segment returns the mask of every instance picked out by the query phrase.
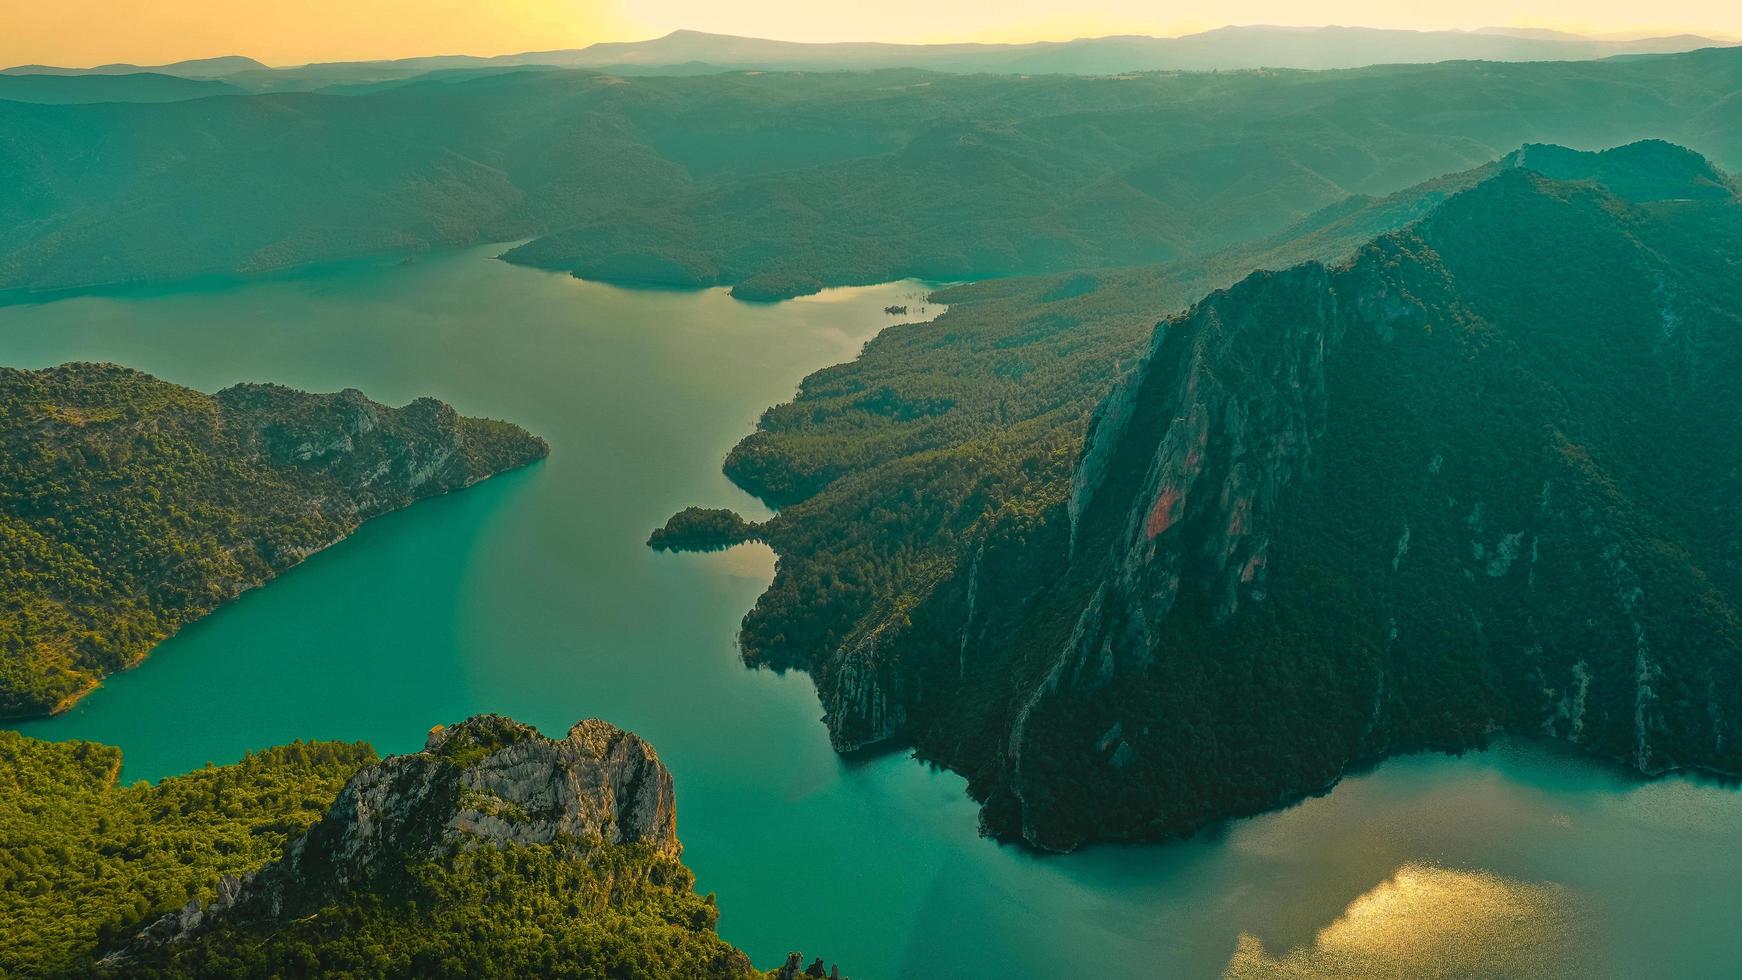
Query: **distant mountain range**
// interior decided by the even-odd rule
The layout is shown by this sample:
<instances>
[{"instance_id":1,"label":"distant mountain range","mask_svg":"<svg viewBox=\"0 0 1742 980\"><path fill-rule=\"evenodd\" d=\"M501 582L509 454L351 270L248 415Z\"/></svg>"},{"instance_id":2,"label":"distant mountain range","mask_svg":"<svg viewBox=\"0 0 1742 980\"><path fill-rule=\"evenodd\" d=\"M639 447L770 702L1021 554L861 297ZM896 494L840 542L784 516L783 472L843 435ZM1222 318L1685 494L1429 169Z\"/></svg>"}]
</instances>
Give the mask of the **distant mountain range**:
<instances>
[{"instance_id":1,"label":"distant mountain range","mask_svg":"<svg viewBox=\"0 0 1742 980\"><path fill-rule=\"evenodd\" d=\"M42 75L65 76L99 75L110 76L149 73L196 79L216 78L252 70L270 70L268 66L251 58L239 56L223 56L211 58L188 60L157 66L143 66L127 63L116 63L87 68L69 68L34 64L14 67L0 71L2 75Z\"/></svg>"},{"instance_id":2,"label":"distant mountain range","mask_svg":"<svg viewBox=\"0 0 1742 980\"><path fill-rule=\"evenodd\" d=\"M1495 159L1526 141L1600 147L1657 135L1696 148L1724 167L1742 167L1742 136L1729 113L1742 91L1742 49L1585 62L1408 64L1335 72L1145 74L1119 83L1085 76L950 75L910 70L632 77L549 70L393 86L370 94L279 93L155 104L0 105L0 294L259 272L317 261L435 246L535 239L509 260L611 282L685 287L732 286L741 298L766 299L911 276L950 281L1166 261L1264 237L1352 193L1380 194Z\"/></svg>"},{"instance_id":3,"label":"distant mountain range","mask_svg":"<svg viewBox=\"0 0 1742 980\"><path fill-rule=\"evenodd\" d=\"M221 79L250 91L306 90L336 86L389 84L440 72L543 67L606 70L627 74L701 73L734 70L852 70L916 68L955 73L1102 74L1178 70L1202 71L1271 68L1334 69L1393 63L1427 63L1450 60L1533 61L1587 60L1622 55L1675 53L1733 43L1715 38L1688 34L1645 38L1593 37L1548 30L1489 28L1472 31L1419 31L1335 26L1315 27L1231 26L1179 37L1115 36L1017 44L802 43L681 30L647 41L598 43L583 48L483 57L460 55L271 68L249 57L228 56L147 67L119 63L84 69L29 65L4 70L3 75L121 75L149 73L201 79Z\"/></svg>"}]
</instances>

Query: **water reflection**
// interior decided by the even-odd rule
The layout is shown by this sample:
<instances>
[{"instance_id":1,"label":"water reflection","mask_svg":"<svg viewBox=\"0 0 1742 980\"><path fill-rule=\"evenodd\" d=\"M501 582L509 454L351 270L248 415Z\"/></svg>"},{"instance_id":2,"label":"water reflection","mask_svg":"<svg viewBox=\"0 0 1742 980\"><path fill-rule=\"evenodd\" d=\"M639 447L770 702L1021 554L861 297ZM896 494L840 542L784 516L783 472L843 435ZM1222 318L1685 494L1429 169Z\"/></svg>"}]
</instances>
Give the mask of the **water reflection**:
<instances>
[{"instance_id":1,"label":"water reflection","mask_svg":"<svg viewBox=\"0 0 1742 980\"><path fill-rule=\"evenodd\" d=\"M1462 871L1414 863L1404 865L1389 879L1356 899L1335 921L1321 929L1311 944L1273 957L1259 938L1243 932L1224 976L1230 980L1256 980L1273 978L1428 977L1564 977L1582 975L1571 894L1560 885L1527 883L1480 871Z\"/></svg>"}]
</instances>

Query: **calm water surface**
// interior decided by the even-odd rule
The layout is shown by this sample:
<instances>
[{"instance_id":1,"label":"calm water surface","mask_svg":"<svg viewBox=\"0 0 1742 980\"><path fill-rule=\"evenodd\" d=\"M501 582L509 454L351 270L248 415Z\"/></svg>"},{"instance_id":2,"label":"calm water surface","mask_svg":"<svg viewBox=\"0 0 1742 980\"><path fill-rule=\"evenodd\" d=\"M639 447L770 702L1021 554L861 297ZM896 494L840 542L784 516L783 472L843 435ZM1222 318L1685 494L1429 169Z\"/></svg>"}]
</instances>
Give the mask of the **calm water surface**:
<instances>
[{"instance_id":1,"label":"calm water surface","mask_svg":"<svg viewBox=\"0 0 1742 980\"><path fill-rule=\"evenodd\" d=\"M733 647L736 624L772 576L773 556L758 545L707 556L656 555L642 545L648 531L688 503L762 511L718 472L725 450L810 370L848 358L889 319L882 306L920 301L916 282L843 290L773 305L738 304L721 292L630 291L507 266L485 249L339 265L276 279L131 292L0 308L0 364L34 368L76 359L115 360L206 391L252 379L322 391L354 386L393 405L430 393L469 413L514 419L551 441L548 462L388 517L161 645L141 669L114 678L67 716L21 727L38 738L90 738L124 747L127 778L156 779L295 738L369 739L384 754L417 749L429 727L487 710L513 715L557 736L580 717L601 716L650 738L675 774L686 859L722 904L721 932L768 966L796 948L837 961L859 980L905 977L1135 977L1275 974L1729 976L1742 960L1742 794L1689 778L1642 783L1543 746L1520 743L1465 757L1409 756L1344 782L1332 794L1180 844L1041 857L979 839L962 780L897 755L850 763L831 753L808 678L744 670Z\"/></svg>"}]
</instances>

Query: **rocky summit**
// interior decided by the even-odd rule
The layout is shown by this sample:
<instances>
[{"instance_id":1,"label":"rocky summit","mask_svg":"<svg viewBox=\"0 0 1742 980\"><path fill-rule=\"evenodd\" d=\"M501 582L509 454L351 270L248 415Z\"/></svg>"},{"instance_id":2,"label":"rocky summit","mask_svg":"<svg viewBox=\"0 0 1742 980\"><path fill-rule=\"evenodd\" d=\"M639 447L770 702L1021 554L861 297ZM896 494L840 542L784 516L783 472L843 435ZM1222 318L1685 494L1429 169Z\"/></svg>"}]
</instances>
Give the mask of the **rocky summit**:
<instances>
[{"instance_id":1,"label":"rocky summit","mask_svg":"<svg viewBox=\"0 0 1742 980\"><path fill-rule=\"evenodd\" d=\"M248 875L224 878L212 902L194 902L158 920L100 962L103 969L124 975L167 976L323 974L337 972L385 976L760 977L745 955L716 936L714 899L695 895L693 875L681 864L672 777L647 741L600 720L581 720L561 739L548 739L529 726L493 714L432 730L423 750L368 765L350 778L326 813L273 862ZM820 960L800 972L798 952L772 973L782 976L825 976Z\"/></svg>"},{"instance_id":2,"label":"rocky summit","mask_svg":"<svg viewBox=\"0 0 1742 980\"><path fill-rule=\"evenodd\" d=\"M455 726L434 728L421 752L391 757L361 770L349 780L324 818L288 846L282 859L246 877L225 879L213 903L193 903L150 926L139 939L143 947L183 941L218 919L276 918L300 906L361 891L391 892L405 888L416 866L462 851L485 846L550 845L577 855L604 845L641 844L658 856L675 859L680 852L671 775L645 740L600 720L582 720L560 741L545 738L530 727L497 715L480 715Z\"/></svg>"}]
</instances>

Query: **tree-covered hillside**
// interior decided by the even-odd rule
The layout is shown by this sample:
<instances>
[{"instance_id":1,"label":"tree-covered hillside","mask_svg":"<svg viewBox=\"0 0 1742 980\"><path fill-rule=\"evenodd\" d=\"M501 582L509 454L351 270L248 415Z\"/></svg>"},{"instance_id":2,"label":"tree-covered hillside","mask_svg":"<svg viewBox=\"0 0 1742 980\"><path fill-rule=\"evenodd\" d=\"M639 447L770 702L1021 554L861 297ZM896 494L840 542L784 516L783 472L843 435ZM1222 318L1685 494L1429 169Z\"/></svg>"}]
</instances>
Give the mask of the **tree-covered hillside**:
<instances>
[{"instance_id":1,"label":"tree-covered hillside","mask_svg":"<svg viewBox=\"0 0 1742 980\"><path fill-rule=\"evenodd\" d=\"M156 784L116 785L122 757L118 748L86 742L43 742L0 729L0 922L0 975L20 978L89 976L99 951L125 940L144 925L194 899L212 900L221 877L248 873L275 857L283 845L311 825L331 804L343 783L360 767L376 759L369 746L332 743L298 743L253 754L235 765L201 770Z\"/></svg>"},{"instance_id":2,"label":"tree-covered hillside","mask_svg":"<svg viewBox=\"0 0 1742 980\"><path fill-rule=\"evenodd\" d=\"M271 862L219 886L214 900L189 906L110 946L101 972L136 977L217 977L348 976L386 977L721 978L797 980L791 965L765 975L714 931L718 913L713 896L696 895L694 875L682 864L673 781L650 744L600 720L579 721L563 739L549 739L511 719L487 715L432 730L424 750L361 768L350 778L324 815Z\"/></svg>"},{"instance_id":3,"label":"tree-covered hillside","mask_svg":"<svg viewBox=\"0 0 1742 980\"><path fill-rule=\"evenodd\" d=\"M754 978L798 980L797 954L766 975L717 935L715 898L696 894L693 874L681 863L672 780L649 744L602 721L582 721L560 741L498 716L480 716L451 727L435 726L424 751L378 761L368 745L298 742L150 785L117 786L120 750L88 742L50 743L0 730L0 960L6 977L387 977Z\"/></svg>"},{"instance_id":4,"label":"tree-covered hillside","mask_svg":"<svg viewBox=\"0 0 1742 980\"><path fill-rule=\"evenodd\" d=\"M902 740L968 774L992 829L1060 848L1094 837L1176 834L1222 814L1260 809L1332 780L1350 760L1408 745L1466 745L1494 727L1558 734L1648 771L1685 765L1737 770L1724 719L1736 717L1731 534L1721 502L1737 470L1720 433L1736 411L1726 365L1742 352L1735 265L1742 253L1742 211L1726 178L1695 155L1661 142L1590 155L1537 146L1413 196L1328 212L1303 225L1296 247L1335 258L1335 233L1427 217L1362 249L1351 265L1257 276L1161 328L1145 361L1137 296L1164 312L1190 280L1182 267L1104 274L972 286L942 319L885 333L857 362L817 374L732 457L735 477L791 504L760 532L784 556L774 585L744 622L747 659L812 670L838 747ZM1209 461L1226 485L1189 494L1156 474ZM1083 449L1085 412L1112 387L1120 361L1130 374ZM1229 257L1228 271L1277 264L1249 254Z\"/></svg>"},{"instance_id":5,"label":"tree-covered hillside","mask_svg":"<svg viewBox=\"0 0 1742 980\"><path fill-rule=\"evenodd\" d=\"M636 77L549 70L429 80L351 96L291 93L211 98L157 105L0 106L0 289L35 290L268 269L362 253L553 235L514 251L513 260L617 282L738 286L746 299L790 296L828 285L915 276L960 279L1170 260L1269 235L1351 193L1381 194L1490 160L1528 140L1597 147L1653 135L1677 139L1728 165L1742 165L1742 146L1728 115L1742 85L1742 50L1719 50L1586 63L1450 63L1323 72L1158 73L1112 77L935 74L911 70Z\"/></svg>"},{"instance_id":6,"label":"tree-covered hillside","mask_svg":"<svg viewBox=\"0 0 1742 980\"><path fill-rule=\"evenodd\" d=\"M258 585L353 531L363 520L544 457L545 443L510 423L460 417L450 406L425 398L397 410L376 404L354 391L315 396L272 385L240 385L209 396L114 365L70 364L41 371L0 371L0 716L38 715L64 708L108 674L137 664L157 642L244 590Z\"/></svg>"}]
</instances>

